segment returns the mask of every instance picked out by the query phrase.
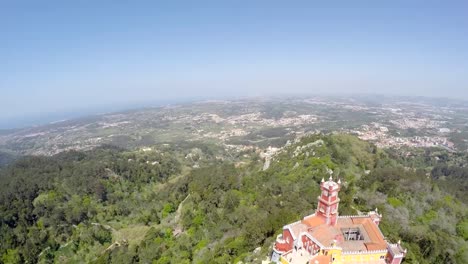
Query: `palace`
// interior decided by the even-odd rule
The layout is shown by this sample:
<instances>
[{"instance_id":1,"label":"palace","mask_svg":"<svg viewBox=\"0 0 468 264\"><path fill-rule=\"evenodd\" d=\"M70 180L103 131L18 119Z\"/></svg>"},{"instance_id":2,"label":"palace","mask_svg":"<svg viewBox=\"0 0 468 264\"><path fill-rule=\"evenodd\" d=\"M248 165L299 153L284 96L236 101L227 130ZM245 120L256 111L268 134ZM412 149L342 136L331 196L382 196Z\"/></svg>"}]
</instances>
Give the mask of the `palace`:
<instances>
[{"instance_id":1,"label":"palace","mask_svg":"<svg viewBox=\"0 0 468 264\"><path fill-rule=\"evenodd\" d=\"M274 263L291 264L301 263L320 264L356 264L360 263L367 264L400 264L407 251L401 247L400 242L392 244L385 239L379 227L382 216L377 210L369 212L365 215L349 216L338 216L339 200L338 193L341 188L341 181L336 182L331 178L327 181L322 180L320 185L321 194L318 198L318 206L314 214L305 217L301 220L287 225L283 227L283 233L277 236L271 259Z\"/></svg>"}]
</instances>

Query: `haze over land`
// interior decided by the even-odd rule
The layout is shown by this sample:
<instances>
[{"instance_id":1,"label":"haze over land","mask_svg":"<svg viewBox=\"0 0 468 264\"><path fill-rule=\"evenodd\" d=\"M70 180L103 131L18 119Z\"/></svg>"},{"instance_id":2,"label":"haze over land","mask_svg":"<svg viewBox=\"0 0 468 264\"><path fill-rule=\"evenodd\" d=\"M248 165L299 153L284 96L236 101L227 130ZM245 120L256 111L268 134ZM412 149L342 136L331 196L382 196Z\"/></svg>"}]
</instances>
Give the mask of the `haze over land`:
<instances>
[{"instance_id":1,"label":"haze over land","mask_svg":"<svg viewBox=\"0 0 468 264\"><path fill-rule=\"evenodd\" d=\"M86 150L105 144L109 144L131 149L165 143L175 143L181 141L209 140L227 148L249 148L255 146L282 146L286 141L308 133L325 132L337 132L355 134L382 147L396 147L407 146L428 147L437 146L449 149L464 151L468 149L468 102L454 100L422 98L371 96L361 96L351 97L302 96L281 98L267 97L232 100L222 100L202 101L96 115L56 122L42 126L6 131L0 135L0 150L11 152L21 155L31 154L52 155L68 150Z\"/></svg>"},{"instance_id":2,"label":"haze over land","mask_svg":"<svg viewBox=\"0 0 468 264\"><path fill-rule=\"evenodd\" d=\"M291 3L275 1L206 1L186 2L182 1L160 2L120 3L101 1L92 4L81 2L48 1L44 3L28 3L19 1L6 1L0 4L0 29L3 39L0 50L0 88L1 92L0 120L4 127L22 126L36 123L17 121L31 117L38 119L51 113L75 112L91 109L122 107L150 102L171 101L190 98L226 98L234 96L256 96L282 94L339 94L368 93L432 96L468 99L468 23L466 2L401 3L394 1L377 6L372 0L336 7L302 1Z\"/></svg>"}]
</instances>

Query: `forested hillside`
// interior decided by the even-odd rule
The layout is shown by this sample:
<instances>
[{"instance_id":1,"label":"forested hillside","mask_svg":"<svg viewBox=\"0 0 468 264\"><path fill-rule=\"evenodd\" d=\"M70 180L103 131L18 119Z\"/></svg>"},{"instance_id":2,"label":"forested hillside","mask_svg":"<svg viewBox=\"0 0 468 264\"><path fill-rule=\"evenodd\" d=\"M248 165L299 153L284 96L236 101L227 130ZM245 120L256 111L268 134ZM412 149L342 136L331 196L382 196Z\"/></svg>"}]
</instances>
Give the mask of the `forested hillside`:
<instances>
[{"instance_id":1,"label":"forested hillside","mask_svg":"<svg viewBox=\"0 0 468 264\"><path fill-rule=\"evenodd\" d=\"M348 135L313 135L286 146L273 159L268 170L262 170L263 162L253 150L233 155L225 152L216 146L202 143L186 143L175 146L156 146L151 150L130 151L111 147L102 147L86 152L68 152L49 157L26 157L0 169L0 263L221 263L258 263L269 254L276 235L280 233L282 226L315 211L321 177L328 177L331 169L334 177L342 179L340 214L356 214L377 208L383 215L382 227L384 234L394 241L401 239L408 252L404 263L468 263L467 155L447 152L436 149L406 155L402 152L381 150L369 143Z\"/></svg>"},{"instance_id":2,"label":"forested hillside","mask_svg":"<svg viewBox=\"0 0 468 264\"><path fill-rule=\"evenodd\" d=\"M12 163L16 158L17 157L13 154L5 152L0 151L0 167L7 165L10 163Z\"/></svg>"}]
</instances>

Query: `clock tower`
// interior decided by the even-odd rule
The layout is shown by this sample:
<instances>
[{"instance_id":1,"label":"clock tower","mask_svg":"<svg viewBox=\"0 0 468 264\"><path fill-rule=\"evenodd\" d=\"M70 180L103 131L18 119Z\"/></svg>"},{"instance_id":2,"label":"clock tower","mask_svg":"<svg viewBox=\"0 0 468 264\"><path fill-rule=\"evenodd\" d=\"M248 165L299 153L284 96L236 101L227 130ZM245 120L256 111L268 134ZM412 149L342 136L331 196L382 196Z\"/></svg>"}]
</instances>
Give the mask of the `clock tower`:
<instances>
[{"instance_id":1,"label":"clock tower","mask_svg":"<svg viewBox=\"0 0 468 264\"><path fill-rule=\"evenodd\" d=\"M340 199L338 197L338 193L341 187L341 181L334 182L331 176L327 182L322 179L320 186L321 190L321 194L318 198L318 204L317 208L316 215L324 217L326 221L326 224L335 225L337 221L338 215L338 207Z\"/></svg>"}]
</instances>

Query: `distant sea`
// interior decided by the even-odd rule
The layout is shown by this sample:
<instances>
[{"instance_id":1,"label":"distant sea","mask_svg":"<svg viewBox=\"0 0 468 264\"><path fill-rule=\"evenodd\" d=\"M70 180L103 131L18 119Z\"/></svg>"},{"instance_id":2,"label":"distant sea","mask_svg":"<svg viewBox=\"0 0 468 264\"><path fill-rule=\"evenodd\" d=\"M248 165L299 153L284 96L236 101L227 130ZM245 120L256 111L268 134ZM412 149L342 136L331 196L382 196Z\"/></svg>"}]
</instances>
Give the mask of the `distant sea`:
<instances>
[{"instance_id":1,"label":"distant sea","mask_svg":"<svg viewBox=\"0 0 468 264\"><path fill-rule=\"evenodd\" d=\"M137 109L152 107L158 107L167 105L192 102L198 100L203 100L203 98L190 98L192 99L169 100L163 100L150 102L112 105L79 109L71 111L67 111L43 113L17 117L9 119L0 119L0 134L2 134L2 130L11 130L43 125L61 121L79 118L94 115Z\"/></svg>"}]
</instances>

